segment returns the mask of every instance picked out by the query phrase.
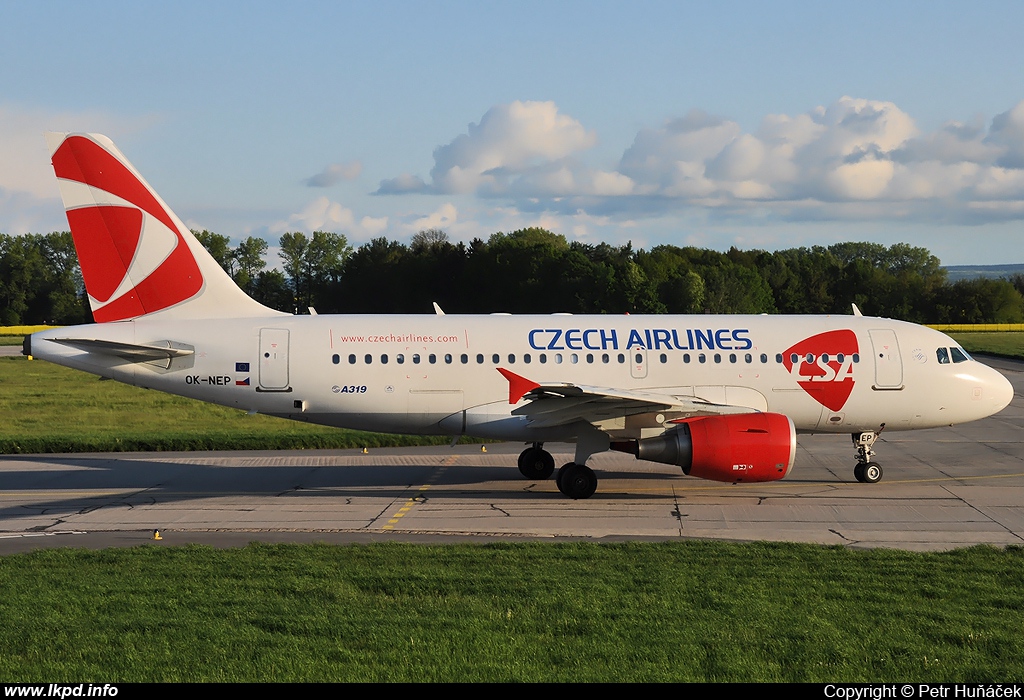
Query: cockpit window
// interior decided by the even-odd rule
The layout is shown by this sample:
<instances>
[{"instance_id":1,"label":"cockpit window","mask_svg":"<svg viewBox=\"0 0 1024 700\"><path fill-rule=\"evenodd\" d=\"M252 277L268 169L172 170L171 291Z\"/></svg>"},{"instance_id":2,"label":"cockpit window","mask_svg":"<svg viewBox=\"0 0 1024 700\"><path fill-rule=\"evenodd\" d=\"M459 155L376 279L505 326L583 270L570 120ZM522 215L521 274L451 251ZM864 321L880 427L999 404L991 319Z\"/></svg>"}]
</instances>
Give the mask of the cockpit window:
<instances>
[{"instance_id":1,"label":"cockpit window","mask_svg":"<svg viewBox=\"0 0 1024 700\"><path fill-rule=\"evenodd\" d=\"M972 359L962 348L955 346L949 348L937 348L936 353L939 364L960 363L968 361Z\"/></svg>"},{"instance_id":2,"label":"cockpit window","mask_svg":"<svg viewBox=\"0 0 1024 700\"><path fill-rule=\"evenodd\" d=\"M954 363L959 363L967 361L971 359L967 353L958 347L955 346L950 349L951 356Z\"/></svg>"}]
</instances>

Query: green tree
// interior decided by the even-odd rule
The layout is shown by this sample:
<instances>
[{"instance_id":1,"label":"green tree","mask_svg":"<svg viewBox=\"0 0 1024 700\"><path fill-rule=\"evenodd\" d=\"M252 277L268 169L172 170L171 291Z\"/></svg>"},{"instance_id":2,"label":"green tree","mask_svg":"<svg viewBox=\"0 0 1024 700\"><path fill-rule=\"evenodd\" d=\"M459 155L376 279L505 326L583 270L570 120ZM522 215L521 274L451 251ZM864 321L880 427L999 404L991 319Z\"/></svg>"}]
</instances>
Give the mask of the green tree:
<instances>
[{"instance_id":1,"label":"green tree","mask_svg":"<svg viewBox=\"0 0 1024 700\"><path fill-rule=\"evenodd\" d=\"M239 243L233 252L236 268L234 278L235 282L248 294L253 296L257 279L266 266L264 258L268 248L267 242L261 238L250 236Z\"/></svg>"},{"instance_id":2,"label":"green tree","mask_svg":"<svg viewBox=\"0 0 1024 700\"><path fill-rule=\"evenodd\" d=\"M234 256L229 244L231 240L226 236L214 233L204 229L201 231L192 230L193 234L221 267L231 276L234 271Z\"/></svg>"},{"instance_id":3,"label":"green tree","mask_svg":"<svg viewBox=\"0 0 1024 700\"><path fill-rule=\"evenodd\" d=\"M961 280L949 285L948 293L943 294L944 301L939 304L942 321L953 323L1024 323L1024 298L1009 281L1001 279L977 278Z\"/></svg>"},{"instance_id":4,"label":"green tree","mask_svg":"<svg viewBox=\"0 0 1024 700\"><path fill-rule=\"evenodd\" d=\"M266 306L280 311L293 312L294 308L292 291L283 273L278 270L264 270L259 272L251 284L251 295L253 299Z\"/></svg>"}]
</instances>

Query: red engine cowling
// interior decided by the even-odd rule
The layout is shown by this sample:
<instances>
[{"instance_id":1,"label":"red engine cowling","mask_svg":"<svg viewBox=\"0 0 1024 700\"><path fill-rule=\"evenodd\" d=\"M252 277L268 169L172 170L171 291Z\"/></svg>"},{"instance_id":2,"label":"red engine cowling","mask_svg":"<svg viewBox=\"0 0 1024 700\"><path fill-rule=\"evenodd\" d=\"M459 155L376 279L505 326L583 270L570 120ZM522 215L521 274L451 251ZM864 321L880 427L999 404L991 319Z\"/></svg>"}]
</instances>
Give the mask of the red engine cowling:
<instances>
[{"instance_id":1,"label":"red engine cowling","mask_svg":"<svg viewBox=\"0 0 1024 700\"><path fill-rule=\"evenodd\" d=\"M726 482L758 482L778 480L788 475L794 462L796 451L796 435L794 425L787 415L772 413L751 413L745 414L698 417L687 419L661 436L634 441L612 443L612 449L634 453L636 458L681 466L686 475Z\"/></svg>"}]
</instances>

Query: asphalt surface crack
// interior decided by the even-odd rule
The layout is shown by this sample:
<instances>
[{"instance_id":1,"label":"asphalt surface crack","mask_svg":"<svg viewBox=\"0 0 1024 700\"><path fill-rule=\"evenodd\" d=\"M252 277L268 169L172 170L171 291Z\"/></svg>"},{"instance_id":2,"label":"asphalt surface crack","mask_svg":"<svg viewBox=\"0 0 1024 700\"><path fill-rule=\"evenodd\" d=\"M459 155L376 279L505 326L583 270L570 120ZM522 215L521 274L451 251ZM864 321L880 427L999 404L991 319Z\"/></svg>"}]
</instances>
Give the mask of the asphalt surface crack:
<instances>
[{"instance_id":1,"label":"asphalt surface crack","mask_svg":"<svg viewBox=\"0 0 1024 700\"><path fill-rule=\"evenodd\" d=\"M39 525L28 528L26 531L31 532L43 532L51 528L57 527L66 521L63 519L56 519L55 521L49 524L43 525Z\"/></svg>"},{"instance_id":2,"label":"asphalt surface crack","mask_svg":"<svg viewBox=\"0 0 1024 700\"><path fill-rule=\"evenodd\" d=\"M688 517L681 512L681 499L673 486L672 493L673 493L674 507L671 514L677 521L679 535L684 535L683 518Z\"/></svg>"},{"instance_id":3,"label":"asphalt surface crack","mask_svg":"<svg viewBox=\"0 0 1024 700\"><path fill-rule=\"evenodd\" d=\"M834 534L846 542L851 544L855 544L859 541L850 539L845 536L839 531L829 527L828 531Z\"/></svg>"}]
</instances>

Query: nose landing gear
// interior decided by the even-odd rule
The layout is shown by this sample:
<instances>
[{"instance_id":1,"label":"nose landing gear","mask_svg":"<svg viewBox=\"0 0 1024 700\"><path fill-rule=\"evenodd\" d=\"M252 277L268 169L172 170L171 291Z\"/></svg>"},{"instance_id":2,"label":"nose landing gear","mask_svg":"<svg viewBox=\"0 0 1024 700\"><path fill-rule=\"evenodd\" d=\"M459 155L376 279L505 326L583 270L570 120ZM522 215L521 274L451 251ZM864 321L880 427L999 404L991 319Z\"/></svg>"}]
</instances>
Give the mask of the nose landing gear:
<instances>
[{"instance_id":1,"label":"nose landing gear","mask_svg":"<svg viewBox=\"0 0 1024 700\"><path fill-rule=\"evenodd\" d=\"M877 431L870 431L852 434L852 440L857 449L858 464L854 467L854 476L860 483L877 483L882 479L883 471L880 465L871 459L875 453L872 448L885 426L884 422Z\"/></svg>"}]
</instances>

